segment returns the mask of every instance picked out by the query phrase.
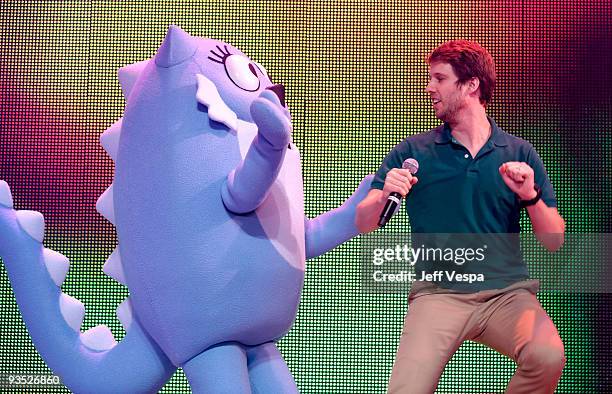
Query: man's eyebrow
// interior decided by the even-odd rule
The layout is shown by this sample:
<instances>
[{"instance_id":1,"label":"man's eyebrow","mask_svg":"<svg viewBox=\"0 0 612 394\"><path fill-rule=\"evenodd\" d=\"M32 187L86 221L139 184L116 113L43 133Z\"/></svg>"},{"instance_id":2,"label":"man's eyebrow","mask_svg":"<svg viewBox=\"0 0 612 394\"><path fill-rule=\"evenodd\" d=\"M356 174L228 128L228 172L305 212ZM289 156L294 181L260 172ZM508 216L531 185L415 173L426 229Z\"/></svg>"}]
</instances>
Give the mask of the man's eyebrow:
<instances>
[{"instance_id":1,"label":"man's eyebrow","mask_svg":"<svg viewBox=\"0 0 612 394\"><path fill-rule=\"evenodd\" d=\"M433 74L431 74L429 75L438 79L441 77L447 77L447 75L443 73L437 72Z\"/></svg>"}]
</instances>

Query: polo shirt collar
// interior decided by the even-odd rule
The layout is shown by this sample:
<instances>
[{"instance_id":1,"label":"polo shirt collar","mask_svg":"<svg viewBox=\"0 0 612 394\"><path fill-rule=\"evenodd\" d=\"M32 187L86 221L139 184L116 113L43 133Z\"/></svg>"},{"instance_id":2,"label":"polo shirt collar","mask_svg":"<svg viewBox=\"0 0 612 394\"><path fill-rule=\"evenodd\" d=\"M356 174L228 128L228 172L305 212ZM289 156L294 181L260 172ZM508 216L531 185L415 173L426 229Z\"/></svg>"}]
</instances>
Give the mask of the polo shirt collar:
<instances>
[{"instance_id":1,"label":"polo shirt collar","mask_svg":"<svg viewBox=\"0 0 612 394\"><path fill-rule=\"evenodd\" d=\"M487 116L488 121L491 125L491 134L490 141L492 141L494 145L499 146L499 147L508 145L506 133L501 130L497 125L493 119ZM451 130L448 123L444 123L443 125L439 127L435 130L436 134L435 138L435 142L439 144L444 144L452 142Z\"/></svg>"}]
</instances>

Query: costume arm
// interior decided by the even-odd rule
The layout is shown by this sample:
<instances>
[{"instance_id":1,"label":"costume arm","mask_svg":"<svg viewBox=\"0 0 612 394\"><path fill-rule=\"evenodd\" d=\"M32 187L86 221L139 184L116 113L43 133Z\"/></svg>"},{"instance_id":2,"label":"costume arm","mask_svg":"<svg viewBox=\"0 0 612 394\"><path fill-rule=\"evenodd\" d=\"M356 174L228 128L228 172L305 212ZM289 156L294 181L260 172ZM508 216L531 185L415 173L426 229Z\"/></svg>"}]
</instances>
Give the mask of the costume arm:
<instances>
[{"instance_id":1,"label":"costume arm","mask_svg":"<svg viewBox=\"0 0 612 394\"><path fill-rule=\"evenodd\" d=\"M281 167L290 138L291 130L291 123L284 112L279 99L272 91L266 90L261 93L259 98L255 100L251 106L251 114L258 127L258 134L254 139L245 157L233 171L231 171L223 185L221 193L224 205L229 211L239 214L247 213L256 209L265 199L271 186L276 179Z\"/></svg>"},{"instance_id":2,"label":"costume arm","mask_svg":"<svg viewBox=\"0 0 612 394\"><path fill-rule=\"evenodd\" d=\"M357 205L364 199L368 192L373 178L373 175L367 175L360 183L358 187L351 197L344 202L341 206L318 216L313 219L305 218L306 256L307 259L316 257L332 249L342 243L356 236L359 232L355 224L355 214Z\"/></svg>"}]
</instances>

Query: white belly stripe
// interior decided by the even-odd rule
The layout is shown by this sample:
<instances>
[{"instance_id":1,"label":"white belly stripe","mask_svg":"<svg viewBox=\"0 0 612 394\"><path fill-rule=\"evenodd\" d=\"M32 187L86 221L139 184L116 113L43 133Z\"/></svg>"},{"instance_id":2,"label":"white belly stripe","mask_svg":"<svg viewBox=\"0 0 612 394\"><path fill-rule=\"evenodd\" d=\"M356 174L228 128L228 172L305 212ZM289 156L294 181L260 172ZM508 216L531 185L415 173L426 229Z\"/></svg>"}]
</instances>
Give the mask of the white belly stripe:
<instances>
[{"instance_id":1,"label":"white belly stripe","mask_svg":"<svg viewBox=\"0 0 612 394\"><path fill-rule=\"evenodd\" d=\"M300 156L296 147L292 144L292 149L287 149L278 177L271 187L269 195L255 212L266 234L279 253L294 267L301 270L305 270L305 242L303 186ZM237 134L242 158L244 158L257 132L257 128L255 124L238 120L238 127Z\"/></svg>"}]
</instances>

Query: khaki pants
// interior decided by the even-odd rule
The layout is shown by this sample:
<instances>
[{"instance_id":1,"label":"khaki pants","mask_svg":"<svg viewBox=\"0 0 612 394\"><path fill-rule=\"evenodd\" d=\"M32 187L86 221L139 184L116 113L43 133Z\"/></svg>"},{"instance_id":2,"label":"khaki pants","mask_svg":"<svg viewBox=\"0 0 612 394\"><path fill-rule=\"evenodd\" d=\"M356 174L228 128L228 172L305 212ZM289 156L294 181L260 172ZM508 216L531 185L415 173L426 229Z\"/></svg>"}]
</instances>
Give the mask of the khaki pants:
<instances>
[{"instance_id":1,"label":"khaki pants","mask_svg":"<svg viewBox=\"0 0 612 394\"><path fill-rule=\"evenodd\" d=\"M517 370L508 385L506 393L553 393L558 383L565 361L563 344L554 325L535 296L538 288L538 281L524 281L503 289L483 291L471 294L451 293L444 294L427 290L419 291L417 281L413 286L409 299L409 310L406 317L389 385L389 393L423 394L434 392L445 366L464 340L470 340L484 344L509 357L517 363Z\"/></svg>"}]
</instances>

